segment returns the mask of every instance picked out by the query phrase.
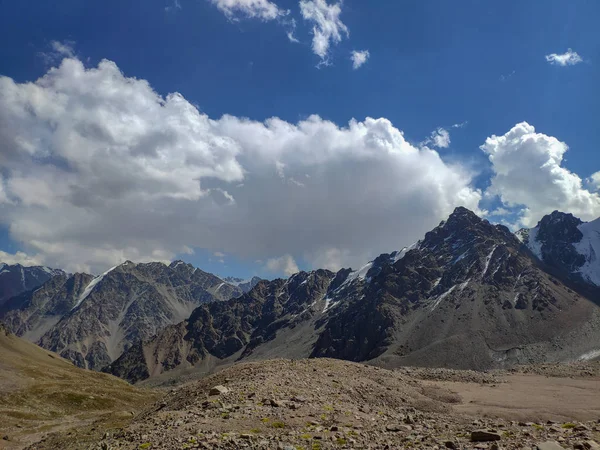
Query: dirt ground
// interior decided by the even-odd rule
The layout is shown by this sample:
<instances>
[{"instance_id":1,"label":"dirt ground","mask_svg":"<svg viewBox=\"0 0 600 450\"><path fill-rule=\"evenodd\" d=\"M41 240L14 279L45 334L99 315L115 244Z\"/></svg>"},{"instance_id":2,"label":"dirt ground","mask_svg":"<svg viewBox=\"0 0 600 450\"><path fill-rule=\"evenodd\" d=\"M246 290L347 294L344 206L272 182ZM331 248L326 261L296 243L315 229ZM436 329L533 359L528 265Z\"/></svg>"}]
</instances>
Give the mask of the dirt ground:
<instances>
[{"instance_id":1,"label":"dirt ground","mask_svg":"<svg viewBox=\"0 0 600 450\"><path fill-rule=\"evenodd\" d=\"M453 409L457 412L479 416L497 417L509 420L516 420L536 422L557 421L592 421L600 418L600 378L558 378L535 375L511 374L503 377L503 382L496 384L482 384L454 382L423 382L443 387L457 394L461 399L461 403L454 405Z\"/></svg>"}]
</instances>

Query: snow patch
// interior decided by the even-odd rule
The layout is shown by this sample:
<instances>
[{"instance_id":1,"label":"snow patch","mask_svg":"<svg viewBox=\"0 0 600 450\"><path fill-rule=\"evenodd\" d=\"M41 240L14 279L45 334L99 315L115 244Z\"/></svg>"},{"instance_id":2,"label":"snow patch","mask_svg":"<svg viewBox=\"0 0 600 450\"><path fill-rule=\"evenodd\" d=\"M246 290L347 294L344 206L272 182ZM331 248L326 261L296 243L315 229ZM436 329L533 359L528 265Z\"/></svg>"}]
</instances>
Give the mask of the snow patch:
<instances>
[{"instance_id":1,"label":"snow patch","mask_svg":"<svg viewBox=\"0 0 600 450\"><path fill-rule=\"evenodd\" d=\"M104 277L118 266L115 266L110 269L101 275L95 278L89 283L84 291L80 296L77 302L71 311L72 311L79 307L83 302L92 292L98 283L102 281Z\"/></svg>"},{"instance_id":2,"label":"snow patch","mask_svg":"<svg viewBox=\"0 0 600 450\"><path fill-rule=\"evenodd\" d=\"M490 253L486 257L484 269L482 273L482 279L484 278L489 268L490 263L494 253L498 246L496 244L492 249Z\"/></svg>"},{"instance_id":3,"label":"snow patch","mask_svg":"<svg viewBox=\"0 0 600 450\"><path fill-rule=\"evenodd\" d=\"M596 350L595 350L582 354L578 359L578 360L583 361L589 361L600 357L600 349Z\"/></svg>"},{"instance_id":4,"label":"snow patch","mask_svg":"<svg viewBox=\"0 0 600 450\"><path fill-rule=\"evenodd\" d=\"M431 311L434 311L438 306L444 298L445 298L450 294L456 289L457 285L454 285L446 291L438 296L434 301L431 308Z\"/></svg>"},{"instance_id":5,"label":"snow patch","mask_svg":"<svg viewBox=\"0 0 600 450\"><path fill-rule=\"evenodd\" d=\"M529 237L527 243L528 247L541 262L542 259L542 243L537 240L537 237L539 229L540 228L536 227L529 230Z\"/></svg>"},{"instance_id":6,"label":"snow patch","mask_svg":"<svg viewBox=\"0 0 600 450\"><path fill-rule=\"evenodd\" d=\"M466 257L467 255L470 251L470 249L469 249L462 254L457 257L452 263L452 264L456 264L457 263Z\"/></svg>"},{"instance_id":7,"label":"snow patch","mask_svg":"<svg viewBox=\"0 0 600 450\"><path fill-rule=\"evenodd\" d=\"M419 247L420 242L417 242L407 247L405 247L394 255L393 262L395 263L400 260L410 251Z\"/></svg>"},{"instance_id":8,"label":"snow patch","mask_svg":"<svg viewBox=\"0 0 600 450\"><path fill-rule=\"evenodd\" d=\"M514 298L513 301L513 305L516 305L518 300L520 296L520 293L517 293Z\"/></svg>"},{"instance_id":9,"label":"snow patch","mask_svg":"<svg viewBox=\"0 0 600 450\"><path fill-rule=\"evenodd\" d=\"M584 279L600 287L600 218L594 221L582 224L578 228L583 235L583 237L579 243L573 244L576 251L585 257L586 262L578 271Z\"/></svg>"}]
</instances>

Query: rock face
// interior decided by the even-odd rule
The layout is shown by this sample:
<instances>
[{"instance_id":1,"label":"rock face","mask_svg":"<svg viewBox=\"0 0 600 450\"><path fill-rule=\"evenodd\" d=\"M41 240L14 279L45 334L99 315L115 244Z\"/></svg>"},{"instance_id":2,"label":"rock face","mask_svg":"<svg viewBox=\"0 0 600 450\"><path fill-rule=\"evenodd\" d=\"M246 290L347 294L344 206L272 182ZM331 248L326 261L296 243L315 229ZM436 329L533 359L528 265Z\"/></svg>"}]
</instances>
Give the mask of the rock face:
<instances>
[{"instance_id":1,"label":"rock face","mask_svg":"<svg viewBox=\"0 0 600 450\"><path fill-rule=\"evenodd\" d=\"M69 276L64 273L52 278L36 290L23 293L7 301L0 309L0 318L13 333L30 341L35 342L56 325L61 319L71 311L88 284L95 278L88 274L76 274Z\"/></svg>"},{"instance_id":2,"label":"rock face","mask_svg":"<svg viewBox=\"0 0 600 450\"><path fill-rule=\"evenodd\" d=\"M71 360L81 367L98 370L110 363L137 341L149 338L168 325L177 323L188 317L195 308L206 302L229 299L242 293L239 288L183 262L177 261L168 266L161 263L135 264L129 261L97 277L85 274L57 277L44 284L41 289L10 299L0 317L14 333L37 342L43 347Z\"/></svg>"},{"instance_id":3,"label":"rock face","mask_svg":"<svg viewBox=\"0 0 600 450\"><path fill-rule=\"evenodd\" d=\"M580 281L600 286L600 235L600 219L586 224L571 214L556 211L541 220L535 228L521 230L516 234L536 256L540 260L549 266L570 276L573 280Z\"/></svg>"},{"instance_id":4,"label":"rock face","mask_svg":"<svg viewBox=\"0 0 600 450\"><path fill-rule=\"evenodd\" d=\"M336 273L323 270L298 273L287 280L261 281L249 292L238 299L203 305L194 311L188 320L136 345L106 369L114 374L135 381L176 369L208 371L218 364L277 357L326 357L356 361L366 361L386 367L413 365L477 369L502 368L518 364L577 359L600 349L600 309L587 299L600 298L599 290L593 285L582 294L565 285L560 277L545 272L536 259L506 227L489 223L464 208L457 208L451 216L410 248L380 256L356 272L346 268Z\"/></svg>"},{"instance_id":5,"label":"rock face","mask_svg":"<svg viewBox=\"0 0 600 450\"><path fill-rule=\"evenodd\" d=\"M262 280L260 277L255 276L250 279L245 280L240 278L232 277L228 277L222 279L230 284L231 284L240 288L243 293L247 293Z\"/></svg>"},{"instance_id":6,"label":"rock face","mask_svg":"<svg viewBox=\"0 0 600 450\"><path fill-rule=\"evenodd\" d=\"M65 275L62 271L41 266L29 267L25 267L19 264L11 265L0 263L0 308L10 298L30 290L35 289L43 284L51 278L60 275Z\"/></svg>"}]
</instances>

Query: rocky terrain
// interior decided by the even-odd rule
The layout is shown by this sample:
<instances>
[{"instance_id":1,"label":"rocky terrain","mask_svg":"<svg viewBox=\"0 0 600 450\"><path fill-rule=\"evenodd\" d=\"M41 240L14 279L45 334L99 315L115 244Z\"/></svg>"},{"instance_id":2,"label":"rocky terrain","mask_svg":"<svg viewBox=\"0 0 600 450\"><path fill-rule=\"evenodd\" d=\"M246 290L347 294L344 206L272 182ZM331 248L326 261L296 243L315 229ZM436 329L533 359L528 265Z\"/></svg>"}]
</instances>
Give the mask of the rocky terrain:
<instances>
[{"instance_id":1,"label":"rocky terrain","mask_svg":"<svg viewBox=\"0 0 600 450\"><path fill-rule=\"evenodd\" d=\"M598 449L600 440L600 363L560 366L560 377L555 378L544 375L500 372L488 373L442 369L414 369L390 370L331 359L305 360L279 360L238 364L206 378L166 391L164 397L137 415L129 425L100 434L85 428L71 435L53 434L31 448L142 449L237 449L244 448L298 450L358 448L369 449L529 449ZM97 442L82 446L81 441L90 442L90 436L97 436Z\"/></svg>"},{"instance_id":2,"label":"rocky terrain","mask_svg":"<svg viewBox=\"0 0 600 450\"><path fill-rule=\"evenodd\" d=\"M570 271L553 271L504 226L491 224L463 208L458 208L451 216L410 248L380 256L356 272L346 268L336 273L325 270L298 273L286 280L261 281L250 291L237 299L201 305L185 322L168 327L149 339L138 342L107 368L109 372L134 382L153 377L168 382L189 376L195 371L200 375L235 362L284 357L324 357L367 362L389 368L410 365L480 370L511 367L515 365L600 358L600 309L596 303L600 297L600 289L592 283L574 282Z\"/></svg>"},{"instance_id":3,"label":"rocky terrain","mask_svg":"<svg viewBox=\"0 0 600 450\"><path fill-rule=\"evenodd\" d=\"M25 267L19 264L13 265L4 264L0 262L0 308L9 299L24 292L37 288L53 277L59 275L64 275L63 271L41 266Z\"/></svg>"},{"instance_id":4,"label":"rocky terrain","mask_svg":"<svg viewBox=\"0 0 600 450\"><path fill-rule=\"evenodd\" d=\"M192 311L203 303L228 299L242 294L242 289L219 278L180 261L176 261L169 266L162 263L137 264L126 262L97 277L86 274L60 275L53 278L39 288L12 298L0 309L0 318L12 332L57 353L83 367L99 370L118 357L135 342L149 338L168 325L177 323L189 317Z\"/></svg>"}]
</instances>

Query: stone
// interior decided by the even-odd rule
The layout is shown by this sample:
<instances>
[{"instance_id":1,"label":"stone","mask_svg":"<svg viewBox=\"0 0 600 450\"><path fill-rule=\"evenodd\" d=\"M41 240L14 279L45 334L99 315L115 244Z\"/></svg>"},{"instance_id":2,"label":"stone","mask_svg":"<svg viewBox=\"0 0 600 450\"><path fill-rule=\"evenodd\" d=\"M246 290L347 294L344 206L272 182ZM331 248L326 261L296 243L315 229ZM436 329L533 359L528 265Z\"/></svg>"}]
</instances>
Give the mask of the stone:
<instances>
[{"instance_id":1,"label":"stone","mask_svg":"<svg viewBox=\"0 0 600 450\"><path fill-rule=\"evenodd\" d=\"M471 441L476 442L483 442L500 440L501 437L499 433L488 430L476 430L471 432Z\"/></svg>"},{"instance_id":2,"label":"stone","mask_svg":"<svg viewBox=\"0 0 600 450\"><path fill-rule=\"evenodd\" d=\"M563 450L565 449L561 446L555 441L546 441L548 442L541 443L536 445L536 450Z\"/></svg>"},{"instance_id":3,"label":"stone","mask_svg":"<svg viewBox=\"0 0 600 450\"><path fill-rule=\"evenodd\" d=\"M227 394L229 391L229 389L221 385L218 385L210 389L209 394L209 395L213 396L214 395L220 395Z\"/></svg>"},{"instance_id":4,"label":"stone","mask_svg":"<svg viewBox=\"0 0 600 450\"><path fill-rule=\"evenodd\" d=\"M445 441L444 444L445 448L453 449L457 449L457 445L452 441Z\"/></svg>"},{"instance_id":5,"label":"stone","mask_svg":"<svg viewBox=\"0 0 600 450\"><path fill-rule=\"evenodd\" d=\"M586 450L600 450L600 444L597 443L597 442L590 440L588 440L584 442L583 445Z\"/></svg>"}]
</instances>

